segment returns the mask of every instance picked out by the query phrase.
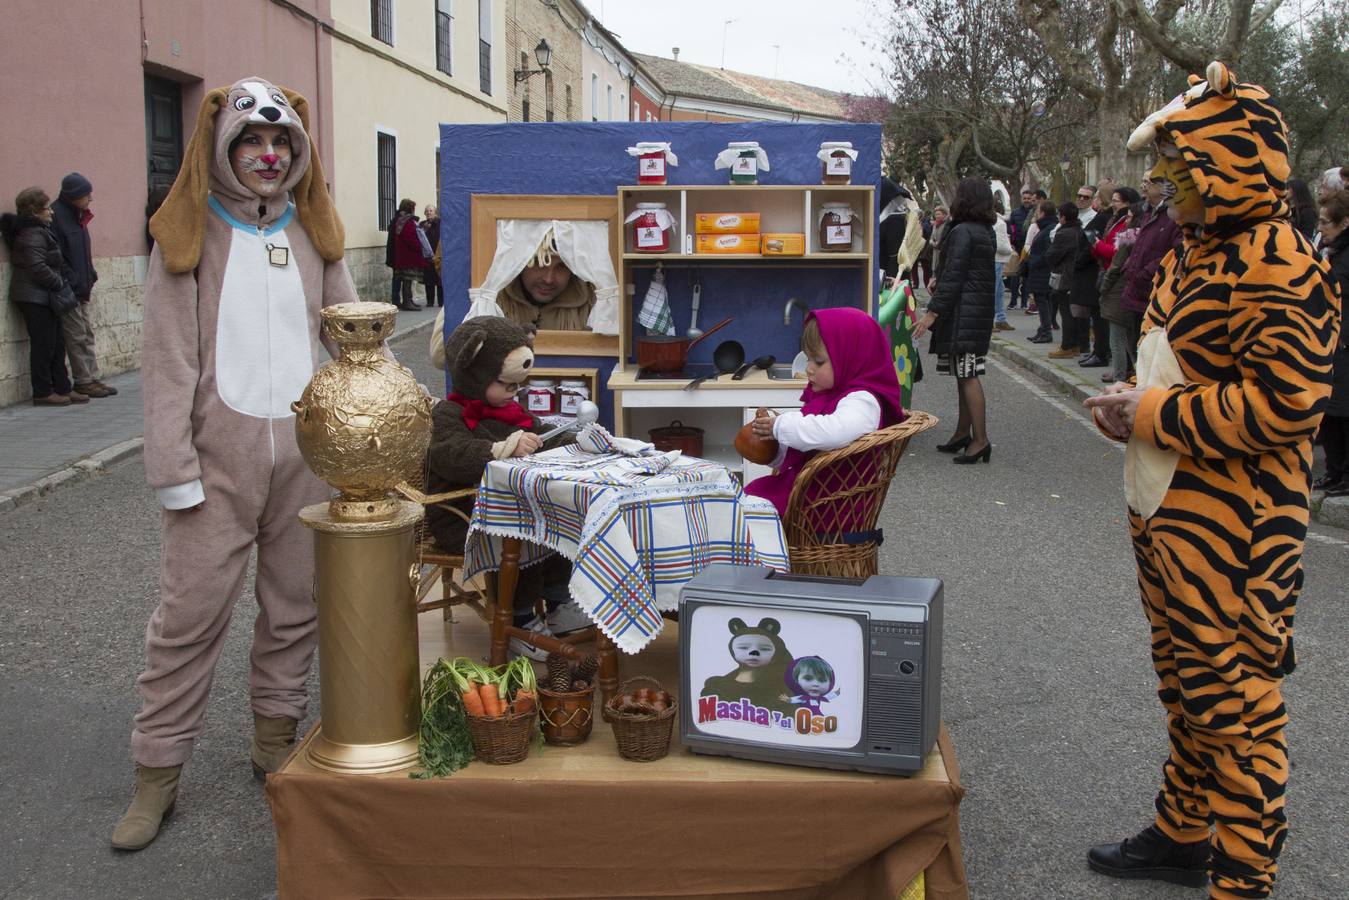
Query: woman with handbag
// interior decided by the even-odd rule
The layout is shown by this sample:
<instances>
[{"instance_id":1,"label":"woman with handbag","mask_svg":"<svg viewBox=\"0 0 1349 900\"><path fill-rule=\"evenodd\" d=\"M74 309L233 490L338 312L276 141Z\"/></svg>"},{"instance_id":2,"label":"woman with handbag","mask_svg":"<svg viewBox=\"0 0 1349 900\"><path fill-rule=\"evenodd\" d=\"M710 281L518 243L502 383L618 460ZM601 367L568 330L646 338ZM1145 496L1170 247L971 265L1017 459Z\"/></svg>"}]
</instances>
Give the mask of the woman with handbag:
<instances>
[{"instance_id":1,"label":"woman with handbag","mask_svg":"<svg viewBox=\"0 0 1349 900\"><path fill-rule=\"evenodd\" d=\"M1074 358L1087 351L1089 337L1083 334L1084 329L1071 310L1079 252L1083 240L1078 209L1073 203L1063 203L1058 208L1059 224L1053 233L1052 242L1045 259L1050 269L1049 287L1061 324L1061 347L1049 354L1049 358Z\"/></svg>"},{"instance_id":2,"label":"woman with handbag","mask_svg":"<svg viewBox=\"0 0 1349 900\"><path fill-rule=\"evenodd\" d=\"M24 317L30 341L30 373L34 406L68 406L74 403L88 403L89 397L73 390L66 367L64 343L61 328L61 314L79 303L63 271L63 257L55 236L49 228L53 215L48 194L38 188L29 188L19 193L15 199L16 213L0 215L0 229L10 253L12 269L9 291L9 299L16 303Z\"/></svg>"}]
</instances>

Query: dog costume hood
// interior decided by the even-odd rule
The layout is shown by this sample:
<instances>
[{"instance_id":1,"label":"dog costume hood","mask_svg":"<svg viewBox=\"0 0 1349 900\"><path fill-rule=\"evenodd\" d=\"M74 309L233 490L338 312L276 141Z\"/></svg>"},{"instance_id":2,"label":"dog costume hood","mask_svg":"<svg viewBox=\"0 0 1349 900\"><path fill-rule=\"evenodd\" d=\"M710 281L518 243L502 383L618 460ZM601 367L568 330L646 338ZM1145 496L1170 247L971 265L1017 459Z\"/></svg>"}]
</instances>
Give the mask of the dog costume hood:
<instances>
[{"instance_id":1,"label":"dog costume hood","mask_svg":"<svg viewBox=\"0 0 1349 900\"><path fill-rule=\"evenodd\" d=\"M1287 130L1281 113L1261 86L1239 83L1227 65L1216 61L1208 66L1204 77L1190 75L1190 88L1150 116L1129 136L1128 149L1136 153L1149 149L1165 133L1177 146L1205 205L1204 234L1225 235L1235 233L1255 222L1287 215L1285 197L1290 170Z\"/></svg>"},{"instance_id":2,"label":"dog costume hood","mask_svg":"<svg viewBox=\"0 0 1349 900\"><path fill-rule=\"evenodd\" d=\"M253 75L229 87L210 90L203 99L195 129L185 151L183 163L168 197L149 225L169 273L191 272L199 264L205 232L209 193L214 192L242 202L262 199L239 183L228 158L229 144L250 124L285 126L290 134L292 162L275 202L290 194L300 222L320 255L329 262L341 260L344 250L344 231L325 183L317 150L309 136L309 110L307 100L301 95Z\"/></svg>"}]
</instances>

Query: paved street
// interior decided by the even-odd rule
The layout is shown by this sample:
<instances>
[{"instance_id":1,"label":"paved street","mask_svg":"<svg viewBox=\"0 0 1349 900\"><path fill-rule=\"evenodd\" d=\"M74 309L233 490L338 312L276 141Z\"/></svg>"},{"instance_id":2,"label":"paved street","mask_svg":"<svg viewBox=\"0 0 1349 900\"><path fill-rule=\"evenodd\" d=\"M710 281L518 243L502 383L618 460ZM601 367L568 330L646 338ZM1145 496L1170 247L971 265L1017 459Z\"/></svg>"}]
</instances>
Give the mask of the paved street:
<instances>
[{"instance_id":1,"label":"paved street","mask_svg":"<svg viewBox=\"0 0 1349 900\"><path fill-rule=\"evenodd\" d=\"M1120 485L1121 449L1097 435L1077 404L1004 363L992 362L987 384L994 451L990 465L956 466L932 447L947 438L954 416L955 384L930 373L914 404L943 418L936 431L916 438L890 492L882 568L889 573L940 576L946 583L944 710L969 790L962 808L964 856L974 898L1193 898L1199 891L1142 883L1112 882L1089 873L1082 858L1088 843L1129 834L1148 822L1164 747L1164 730L1147 657L1148 636L1135 591ZM273 830L265 799L249 775L247 657L253 601L247 591L217 674L205 731L185 774L178 810L157 842L140 854L118 855L108 848L107 834L129 798L132 772L127 753L144 624L156 601L158 555L157 512L138 458L111 467L106 473L0 515L0 570L7 576L0 640L0 710L8 739L0 747L0 806L6 810L0 844L0 897L142 897L247 898L268 896L275 890ZM1306 552L1307 580L1297 619L1300 669L1288 682L1294 771L1288 798L1291 829L1276 897L1321 900L1349 895L1343 824L1349 793L1342 747L1349 723L1342 697L1349 675L1349 619L1343 615L1344 584L1349 571L1349 533L1318 525ZM419 334L395 344L398 353L432 389L440 383L425 359L425 339Z\"/></svg>"}]
</instances>

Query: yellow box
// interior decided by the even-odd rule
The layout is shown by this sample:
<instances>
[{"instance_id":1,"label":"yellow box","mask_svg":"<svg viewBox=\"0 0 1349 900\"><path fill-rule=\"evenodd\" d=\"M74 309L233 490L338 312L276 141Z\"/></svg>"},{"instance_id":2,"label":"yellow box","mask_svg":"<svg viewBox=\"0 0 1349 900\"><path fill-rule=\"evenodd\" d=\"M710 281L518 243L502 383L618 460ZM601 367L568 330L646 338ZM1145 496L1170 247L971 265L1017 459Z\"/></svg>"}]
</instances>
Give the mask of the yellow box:
<instances>
[{"instance_id":1,"label":"yellow box","mask_svg":"<svg viewBox=\"0 0 1349 900\"><path fill-rule=\"evenodd\" d=\"M760 232L760 213L737 212L735 213L697 213L695 217L695 234L756 234Z\"/></svg>"},{"instance_id":2,"label":"yellow box","mask_svg":"<svg viewBox=\"0 0 1349 900\"><path fill-rule=\"evenodd\" d=\"M760 234L701 234L696 236L695 252L699 254L760 254Z\"/></svg>"},{"instance_id":3,"label":"yellow box","mask_svg":"<svg viewBox=\"0 0 1349 900\"><path fill-rule=\"evenodd\" d=\"M805 235L801 233L766 233L761 235L762 255L801 256L805 254Z\"/></svg>"}]
</instances>

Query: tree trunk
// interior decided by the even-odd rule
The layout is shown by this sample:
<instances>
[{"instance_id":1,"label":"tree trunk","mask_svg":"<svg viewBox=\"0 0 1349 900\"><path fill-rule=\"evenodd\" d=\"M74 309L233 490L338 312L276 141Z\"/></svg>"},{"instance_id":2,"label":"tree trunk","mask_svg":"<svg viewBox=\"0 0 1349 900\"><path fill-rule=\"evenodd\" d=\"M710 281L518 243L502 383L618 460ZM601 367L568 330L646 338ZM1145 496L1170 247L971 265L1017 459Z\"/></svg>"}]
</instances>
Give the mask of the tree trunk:
<instances>
[{"instance_id":1,"label":"tree trunk","mask_svg":"<svg viewBox=\"0 0 1349 900\"><path fill-rule=\"evenodd\" d=\"M1099 176L1103 179L1108 176L1117 184L1138 188L1146 161L1146 154L1129 154L1125 146L1129 136L1138 123L1133 120L1132 106L1128 92L1118 90L1103 95L1099 101L1098 112L1100 146L1099 151Z\"/></svg>"}]
</instances>

